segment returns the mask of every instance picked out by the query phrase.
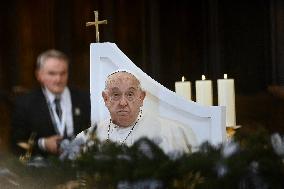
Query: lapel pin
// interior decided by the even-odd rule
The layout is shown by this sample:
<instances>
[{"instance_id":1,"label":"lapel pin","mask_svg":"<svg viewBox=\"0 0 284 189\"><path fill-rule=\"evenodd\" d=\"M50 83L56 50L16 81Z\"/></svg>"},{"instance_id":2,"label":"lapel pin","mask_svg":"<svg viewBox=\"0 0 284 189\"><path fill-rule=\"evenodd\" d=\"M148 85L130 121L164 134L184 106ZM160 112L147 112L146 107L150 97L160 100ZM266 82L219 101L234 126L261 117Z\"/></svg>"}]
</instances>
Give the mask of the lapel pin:
<instances>
[{"instance_id":1,"label":"lapel pin","mask_svg":"<svg viewBox=\"0 0 284 189\"><path fill-rule=\"evenodd\" d=\"M76 107L74 110L75 115L78 116L81 114L80 108Z\"/></svg>"}]
</instances>

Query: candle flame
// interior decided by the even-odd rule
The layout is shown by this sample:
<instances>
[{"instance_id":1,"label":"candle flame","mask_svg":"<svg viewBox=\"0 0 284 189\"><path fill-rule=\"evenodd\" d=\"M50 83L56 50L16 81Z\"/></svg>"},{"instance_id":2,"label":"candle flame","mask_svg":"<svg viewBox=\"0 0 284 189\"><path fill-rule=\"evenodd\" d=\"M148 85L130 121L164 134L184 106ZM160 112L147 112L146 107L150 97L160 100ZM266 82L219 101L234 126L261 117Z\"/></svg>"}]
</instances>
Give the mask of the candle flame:
<instances>
[{"instance_id":1,"label":"candle flame","mask_svg":"<svg viewBox=\"0 0 284 189\"><path fill-rule=\"evenodd\" d=\"M224 74L224 79L227 79L227 74Z\"/></svg>"},{"instance_id":2,"label":"candle flame","mask_svg":"<svg viewBox=\"0 0 284 189\"><path fill-rule=\"evenodd\" d=\"M182 77L182 81L183 83L186 79L183 75Z\"/></svg>"},{"instance_id":3,"label":"candle flame","mask_svg":"<svg viewBox=\"0 0 284 189\"><path fill-rule=\"evenodd\" d=\"M206 79L205 75L202 75L202 80L206 80Z\"/></svg>"}]
</instances>

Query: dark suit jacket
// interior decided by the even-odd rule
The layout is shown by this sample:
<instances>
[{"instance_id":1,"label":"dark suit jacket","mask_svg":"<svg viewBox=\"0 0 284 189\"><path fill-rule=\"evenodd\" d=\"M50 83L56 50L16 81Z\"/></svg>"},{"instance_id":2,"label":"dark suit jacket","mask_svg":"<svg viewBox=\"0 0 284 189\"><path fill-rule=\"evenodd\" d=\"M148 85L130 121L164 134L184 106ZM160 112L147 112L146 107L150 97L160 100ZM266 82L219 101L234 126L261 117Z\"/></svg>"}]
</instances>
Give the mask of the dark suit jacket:
<instances>
[{"instance_id":1,"label":"dark suit jacket","mask_svg":"<svg viewBox=\"0 0 284 189\"><path fill-rule=\"evenodd\" d=\"M38 153L42 155L46 155L45 153L40 151L37 145L38 139L42 137L46 137L57 134L53 124L46 100L43 93L41 89L37 89L25 95L20 96L16 99L15 104L14 110L12 118L12 151L18 154L24 152L17 147L17 142L22 141L27 141L33 131L36 133L35 145L34 150L34 154ZM73 119L74 135L89 127L90 123L90 96L89 94L70 89L72 105Z\"/></svg>"}]
</instances>

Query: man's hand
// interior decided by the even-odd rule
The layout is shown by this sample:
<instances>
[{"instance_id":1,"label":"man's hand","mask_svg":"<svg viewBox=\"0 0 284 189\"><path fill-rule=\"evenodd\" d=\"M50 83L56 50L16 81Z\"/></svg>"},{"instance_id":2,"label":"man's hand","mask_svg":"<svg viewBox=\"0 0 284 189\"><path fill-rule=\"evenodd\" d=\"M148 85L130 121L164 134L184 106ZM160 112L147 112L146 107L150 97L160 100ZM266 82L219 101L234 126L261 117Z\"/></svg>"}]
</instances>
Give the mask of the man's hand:
<instances>
[{"instance_id":1,"label":"man's hand","mask_svg":"<svg viewBox=\"0 0 284 189\"><path fill-rule=\"evenodd\" d=\"M46 151L53 154L59 154L59 145L62 139L63 139L62 136L57 135L53 135L53 136L45 138L44 137L45 149Z\"/></svg>"}]
</instances>

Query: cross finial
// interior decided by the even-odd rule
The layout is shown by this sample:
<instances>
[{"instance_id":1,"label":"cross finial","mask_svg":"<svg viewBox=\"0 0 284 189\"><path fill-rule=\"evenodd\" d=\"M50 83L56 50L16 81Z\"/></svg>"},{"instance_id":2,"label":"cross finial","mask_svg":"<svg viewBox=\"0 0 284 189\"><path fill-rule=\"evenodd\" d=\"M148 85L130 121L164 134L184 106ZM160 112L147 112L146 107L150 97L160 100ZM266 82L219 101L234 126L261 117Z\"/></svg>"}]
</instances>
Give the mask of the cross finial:
<instances>
[{"instance_id":1,"label":"cross finial","mask_svg":"<svg viewBox=\"0 0 284 189\"><path fill-rule=\"evenodd\" d=\"M95 21L93 22L88 22L86 23L86 27L90 26L95 25L96 29L96 42L99 43L99 24L107 24L107 20L105 20L99 21L98 16L98 11L94 11L95 17Z\"/></svg>"}]
</instances>

